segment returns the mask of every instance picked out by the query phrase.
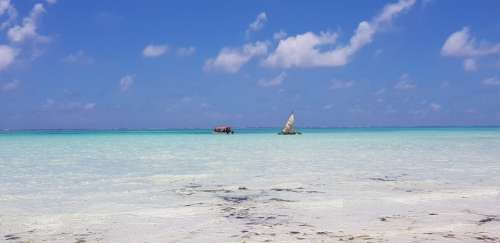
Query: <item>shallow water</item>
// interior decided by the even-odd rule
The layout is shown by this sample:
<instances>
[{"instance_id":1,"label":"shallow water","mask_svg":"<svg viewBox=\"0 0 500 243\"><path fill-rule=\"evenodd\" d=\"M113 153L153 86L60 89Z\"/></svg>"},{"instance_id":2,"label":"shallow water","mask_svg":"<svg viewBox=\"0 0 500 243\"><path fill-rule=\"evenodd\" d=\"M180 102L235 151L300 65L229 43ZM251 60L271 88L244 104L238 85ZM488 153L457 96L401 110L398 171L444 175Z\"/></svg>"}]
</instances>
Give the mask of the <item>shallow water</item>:
<instances>
[{"instance_id":1,"label":"shallow water","mask_svg":"<svg viewBox=\"0 0 500 243\"><path fill-rule=\"evenodd\" d=\"M302 136L277 136L274 129L256 129L238 130L236 135L213 135L207 130L123 131L38 131L0 133L0 237L0 241L99 242L198 242L203 241L234 242L299 241L408 242L412 241L463 242L500 242L500 128L457 128L361 129L305 129Z\"/></svg>"}]
</instances>

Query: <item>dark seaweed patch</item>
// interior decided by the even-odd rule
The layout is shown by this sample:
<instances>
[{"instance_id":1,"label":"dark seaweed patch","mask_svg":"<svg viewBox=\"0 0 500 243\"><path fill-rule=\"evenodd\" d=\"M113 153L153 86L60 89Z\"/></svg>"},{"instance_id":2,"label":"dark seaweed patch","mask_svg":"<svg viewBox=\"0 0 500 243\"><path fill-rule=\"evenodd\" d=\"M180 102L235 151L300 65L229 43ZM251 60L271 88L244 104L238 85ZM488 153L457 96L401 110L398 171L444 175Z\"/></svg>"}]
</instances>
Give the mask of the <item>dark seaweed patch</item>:
<instances>
[{"instance_id":1,"label":"dark seaweed patch","mask_svg":"<svg viewBox=\"0 0 500 243\"><path fill-rule=\"evenodd\" d=\"M297 226L304 227L310 227L314 228L315 227L309 224L303 223L301 223Z\"/></svg>"},{"instance_id":2,"label":"dark seaweed patch","mask_svg":"<svg viewBox=\"0 0 500 243\"><path fill-rule=\"evenodd\" d=\"M16 236L12 234L7 235L3 236L5 237L5 240L17 240L21 238L21 237Z\"/></svg>"},{"instance_id":3,"label":"dark seaweed patch","mask_svg":"<svg viewBox=\"0 0 500 243\"><path fill-rule=\"evenodd\" d=\"M326 193L324 192L312 190L308 190L310 191L304 191L307 193Z\"/></svg>"},{"instance_id":4,"label":"dark seaweed patch","mask_svg":"<svg viewBox=\"0 0 500 243\"><path fill-rule=\"evenodd\" d=\"M371 180L376 181L387 182L396 181L396 179L394 179L390 178L386 176L382 178L380 177L376 177L368 178Z\"/></svg>"},{"instance_id":5,"label":"dark seaweed patch","mask_svg":"<svg viewBox=\"0 0 500 243\"><path fill-rule=\"evenodd\" d=\"M404 173L404 174L399 175L395 176L388 176L378 177L374 177L368 178L368 179L376 181L386 182L390 182L397 181L401 178L405 176L407 176L408 175Z\"/></svg>"},{"instance_id":6,"label":"dark seaweed patch","mask_svg":"<svg viewBox=\"0 0 500 243\"><path fill-rule=\"evenodd\" d=\"M229 193L233 192L232 190L224 189L205 189L203 190L198 190L201 192L215 193L218 192Z\"/></svg>"},{"instance_id":7,"label":"dark seaweed patch","mask_svg":"<svg viewBox=\"0 0 500 243\"><path fill-rule=\"evenodd\" d=\"M301 192L299 191L294 189L286 188L273 188L270 190L274 191L283 192L281 191L292 192Z\"/></svg>"},{"instance_id":8,"label":"dark seaweed patch","mask_svg":"<svg viewBox=\"0 0 500 243\"><path fill-rule=\"evenodd\" d=\"M184 206L188 207L198 205L203 205L203 203L201 202L197 203L188 204L184 205Z\"/></svg>"},{"instance_id":9,"label":"dark seaweed patch","mask_svg":"<svg viewBox=\"0 0 500 243\"><path fill-rule=\"evenodd\" d=\"M194 183L191 183L185 187L188 188L198 188L202 186L199 184Z\"/></svg>"},{"instance_id":10,"label":"dark seaweed patch","mask_svg":"<svg viewBox=\"0 0 500 243\"><path fill-rule=\"evenodd\" d=\"M250 199L249 198L248 196L222 196L221 198L225 201L239 204L240 203L244 202Z\"/></svg>"},{"instance_id":11,"label":"dark seaweed patch","mask_svg":"<svg viewBox=\"0 0 500 243\"><path fill-rule=\"evenodd\" d=\"M299 187L295 188L272 188L270 189L271 191L284 192L304 193L324 193L324 192L313 190L309 190L305 191L303 187Z\"/></svg>"},{"instance_id":12,"label":"dark seaweed patch","mask_svg":"<svg viewBox=\"0 0 500 243\"><path fill-rule=\"evenodd\" d=\"M268 203L282 204L296 202L296 201L284 198L281 196L273 197L277 192L310 193L325 193L320 191L310 190L314 188L305 189L304 187L287 188L277 187L259 191L259 193L244 186L238 186L233 190L229 190L225 185L212 185L210 188L200 184L192 183L174 191L183 196L201 193L210 193L210 195L221 200L214 203L200 202L183 205L187 207L199 205L212 206L218 208L222 217L239 221L244 227L239 234L232 235L231 237L238 237L242 240L252 239L259 241L272 241L269 237L275 237L276 233L255 232L256 229L263 227L272 230L278 227L287 227L292 225L299 226L301 230L309 231L317 237L320 237L327 234L322 232L316 233L314 226L300 222L290 222L290 216L285 214L259 213L261 210L255 210ZM288 234L298 240L308 239L310 234L297 231L289 231Z\"/></svg>"},{"instance_id":13,"label":"dark seaweed patch","mask_svg":"<svg viewBox=\"0 0 500 243\"><path fill-rule=\"evenodd\" d=\"M486 218L479 220L479 223L477 224L481 225L489 222L495 221L499 221L500 220L493 216L487 216Z\"/></svg>"},{"instance_id":14,"label":"dark seaweed patch","mask_svg":"<svg viewBox=\"0 0 500 243\"><path fill-rule=\"evenodd\" d=\"M270 201L285 202L294 202L296 201L284 199L278 198L272 198L268 200Z\"/></svg>"},{"instance_id":15,"label":"dark seaweed patch","mask_svg":"<svg viewBox=\"0 0 500 243\"><path fill-rule=\"evenodd\" d=\"M492 237L484 235L482 235L474 237L475 239L484 241L489 242L498 242L499 238L495 237Z\"/></svg>"}]
</instances>

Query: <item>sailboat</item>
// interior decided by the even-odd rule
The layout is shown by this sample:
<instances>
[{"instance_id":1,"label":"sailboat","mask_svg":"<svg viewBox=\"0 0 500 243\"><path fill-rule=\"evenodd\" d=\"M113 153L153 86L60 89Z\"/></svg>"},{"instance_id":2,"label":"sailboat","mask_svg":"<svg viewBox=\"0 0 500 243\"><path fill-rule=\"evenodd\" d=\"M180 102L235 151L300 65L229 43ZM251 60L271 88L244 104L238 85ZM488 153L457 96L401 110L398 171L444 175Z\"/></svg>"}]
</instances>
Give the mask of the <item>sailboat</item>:
<instances>
[{"instance_id":1,"label":"sailboat","mask_svg":"<svg viewBox=\"0 0 500 243\"><path fill-rule=\"evenodd\" d=\"M289 117L282 130L280 133L277 134L282 135L300 135L301 133L295 130L295 120L294 113L292 112Z\"/></svg>"}]
</instances>

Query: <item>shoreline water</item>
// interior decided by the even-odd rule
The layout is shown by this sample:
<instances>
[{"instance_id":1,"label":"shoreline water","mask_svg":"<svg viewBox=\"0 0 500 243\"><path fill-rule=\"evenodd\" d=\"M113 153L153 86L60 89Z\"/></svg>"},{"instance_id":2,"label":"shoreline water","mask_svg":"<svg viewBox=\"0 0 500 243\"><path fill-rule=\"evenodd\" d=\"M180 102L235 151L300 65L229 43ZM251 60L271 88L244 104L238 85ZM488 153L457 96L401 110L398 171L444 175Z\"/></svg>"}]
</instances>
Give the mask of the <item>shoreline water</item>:
<instances>
[{"instance_id":1,"label":"shoreline water","mask_svg":"<svg viewBox=\"0 0 500 243\"><path fill-rule=\"evenodd\" d=\"M0 237L0 241L99 242L269 242L335 242L339 241L360 242L498 242L500 238L500 177L500 129L419 129L374 131L369 129L341 131L324 129L306 132L301 136L277 136L274 131L239 133L229 136L208 136L204 133L118 132L100 133L86 132L73 134L25 133L21 136L0 135Z\"/></svg>"}]
</instances>

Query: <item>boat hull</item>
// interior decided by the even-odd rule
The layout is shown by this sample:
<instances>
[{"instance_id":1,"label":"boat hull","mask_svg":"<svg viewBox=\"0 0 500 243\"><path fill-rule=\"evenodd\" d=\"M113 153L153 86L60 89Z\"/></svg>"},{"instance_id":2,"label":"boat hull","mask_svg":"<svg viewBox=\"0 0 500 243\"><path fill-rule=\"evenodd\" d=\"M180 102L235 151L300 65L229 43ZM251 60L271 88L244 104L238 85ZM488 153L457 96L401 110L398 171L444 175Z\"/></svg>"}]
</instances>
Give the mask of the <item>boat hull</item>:
<instances>
[{"instance_id":1,"label":"boat hull","mask_svg":"<svg viewBox=\"0 0 500 243\"><path fill-rule=\"evenodd\" d=\"M300 135L303 134L299 132L287 133L281 132L277 134L280 135Z\"/></svg>"}]
</instances>

